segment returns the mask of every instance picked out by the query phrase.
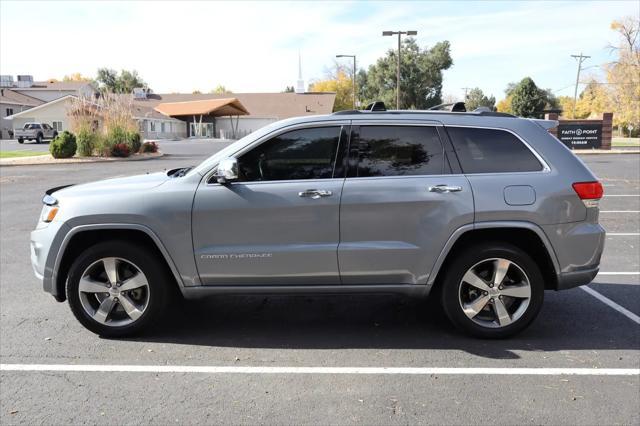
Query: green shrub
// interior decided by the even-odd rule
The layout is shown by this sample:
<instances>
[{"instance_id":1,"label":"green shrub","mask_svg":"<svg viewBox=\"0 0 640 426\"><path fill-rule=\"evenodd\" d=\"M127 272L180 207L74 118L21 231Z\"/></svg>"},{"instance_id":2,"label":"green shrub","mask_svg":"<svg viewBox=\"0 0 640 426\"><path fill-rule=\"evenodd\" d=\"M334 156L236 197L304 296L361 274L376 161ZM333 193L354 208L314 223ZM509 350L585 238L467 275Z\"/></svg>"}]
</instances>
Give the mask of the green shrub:
<instances>
[{"instance_id":1,"label":"green shrub","mask_svg":"<svg viewBox=\"0 0 640 426\"><path fill-rule=\"evenodd\" d=\"M142 153L154 153L158 151L158 146L156 142L146 142L144 143L143 143L141 148L140 151Z\"/></svg>"},{"instance_id":2,"label":"green shrub","mask_svg":"<svg viewBox=\"0 0 640 426\"><path fill-rule=\"evenodd\" d=\"M92 156L97 144L97 135L89 129L81 129L77 134L76 139L77 145L77 149L79 156L87 157Z\"/></svg>"},{"instance_id":3,"label":"green shrub","mask_svg":"<svg viewBox=\"0 0 640 426\"><path fill-rule=\"evenodd\" d=\"M129 131L127 137L128 135L127 140L130 150L131 153L136 153L140 151L142 143L141 144L141 139L140 134L136 131Z\"/></svg>"},{"instance_id":4,"label":"green shrub","mask_svg":"<svg viewBox=\"0 0 640 426\"><path fill-rule=\"evenodd\" d=\"M76 152L77 148L76 142L76 138L71 132L65 131L56 136L56 138L50 143L49 148L51 155L55 158L69 158L74 156Z\"/></svg>"}]
</instances>

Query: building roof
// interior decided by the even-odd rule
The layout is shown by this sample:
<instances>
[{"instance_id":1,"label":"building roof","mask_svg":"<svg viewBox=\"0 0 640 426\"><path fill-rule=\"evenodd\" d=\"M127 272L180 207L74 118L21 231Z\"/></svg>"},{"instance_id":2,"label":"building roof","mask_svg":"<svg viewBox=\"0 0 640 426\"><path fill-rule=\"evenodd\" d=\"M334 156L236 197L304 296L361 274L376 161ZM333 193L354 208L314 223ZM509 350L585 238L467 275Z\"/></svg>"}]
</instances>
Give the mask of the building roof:
<instances>
[{"instance_id":1,"label":"building roof","mask_svg":"<svg viewBox=\"0 0 640 426\"><path fill-rule=\"evenodd\" d=\"M32 97L15 91L8 88L2 88L0 91L0 103L6 104L10 104L28 106L34 107L40 105L44 103L44 101Z\"/></svg>"},{"instance_id":2,"label":"building roof","mask_svg":"<svg viewBox=\"0 0 640 426\"><path fill-rule=\"evenodd\" d=\"M34 112L46 108L50 106L69 99L76 98L76 96L72 95L66 95L49 102L43 103L37 106L14 114L10 116L4 117L8 120L25 115L30 115Z\"/></svg>"},{"instance_id":3,"label":"building roof","mask_svg":"<svg viewBox=\"0 0 640 426\"><path fill-rule=\"evenodd\" d=\"M41 81L39 82L33 82L32 86L28 87L14 87L13 90L26 91L50 90L59 91L77 91L82 88L86 86L91 85L91 82L85 81Z\"/></svg>"},{"instance_id":4,"label":"building roof","mask_svg":"<svg viewBox=\"0 0 640 426\"><path fill-rule=\"evenodd\" d=\"M134 99L134 105L149 105L155 107L162 103L168 103L229 98L231 96L239 101L253 118L268 118L283 119L300 116L305 116L331 113L334 105L336 94L331 92L319 92L317 93L245 93L221 94L149 94L146 99Z\"/></svg>"},{"instance_id":5,"label":"building roof","mask_svg":"<svg viewBox=\"0 0 640 426\"><path fill-rule=\"evenodd\" d=\"M179 116L204 115L223 116L233 116L246 115L250 114L247 110L237 98L221 98L217 99L194 100L175 102L164 102L157 105L155 110L172 117Z\"/></svg>"}]
</instances>

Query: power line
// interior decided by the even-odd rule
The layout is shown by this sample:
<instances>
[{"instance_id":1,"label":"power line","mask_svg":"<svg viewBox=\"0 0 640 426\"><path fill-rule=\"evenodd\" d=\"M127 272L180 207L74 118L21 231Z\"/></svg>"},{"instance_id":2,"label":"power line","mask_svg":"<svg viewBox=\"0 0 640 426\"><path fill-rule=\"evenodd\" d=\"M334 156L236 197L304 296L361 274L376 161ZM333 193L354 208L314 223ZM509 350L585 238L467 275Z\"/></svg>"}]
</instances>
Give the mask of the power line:
<instances>
[{"instance_id":1,"label":"power line","mask_svg":"<svg viewBox=\"0 0 640 426\"><path fill-rule=\"evenodd\" d=\"M468 91L472 89L473 88L468 87L464 87L460 89L464 90L464 101L468 100L467 99L467 95Z\"/></svg>"}]
</instances>

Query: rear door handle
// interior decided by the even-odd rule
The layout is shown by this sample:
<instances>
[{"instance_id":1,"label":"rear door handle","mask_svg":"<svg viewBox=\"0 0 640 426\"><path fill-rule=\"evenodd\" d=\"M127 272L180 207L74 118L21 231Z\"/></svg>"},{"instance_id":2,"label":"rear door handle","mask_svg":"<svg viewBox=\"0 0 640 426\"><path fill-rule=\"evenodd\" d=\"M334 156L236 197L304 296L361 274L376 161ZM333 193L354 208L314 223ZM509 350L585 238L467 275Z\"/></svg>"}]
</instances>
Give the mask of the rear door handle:
<instances>
[{"instance_id":1,"label":"rear door handle","mask_svg":"<svg viewBox=\"0 0 640 426\"><path fill-rule=\"evenodd\" d=\"M299 198L300 197L307 198L318 199L322 197L327 197L332 195L332 191L326 190L307 189L309 190L302 191L298 193Z\"/></svg>"},{"instance_id":2,"label":"rear door handle","mask_svg":"<svg viewBox=\"0 0 640 426\"><path fill-rule=\"evenodd\" d=\"M462 187L458 186L451 186L444 184L438 184L440 185L431 186L427 189L431 192L443 193L456 192L462 191Z\"/></svg>"}]
</instances>

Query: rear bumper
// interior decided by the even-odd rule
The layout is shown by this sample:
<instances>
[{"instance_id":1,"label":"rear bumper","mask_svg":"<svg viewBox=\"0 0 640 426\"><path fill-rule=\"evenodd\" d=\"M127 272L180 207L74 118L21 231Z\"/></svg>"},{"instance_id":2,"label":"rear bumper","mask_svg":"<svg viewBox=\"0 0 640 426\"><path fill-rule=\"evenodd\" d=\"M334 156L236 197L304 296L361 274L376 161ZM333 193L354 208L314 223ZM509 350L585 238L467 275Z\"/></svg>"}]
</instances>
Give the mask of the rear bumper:
<instances>
[{"instance_id":1,"label":"rear bumper","mask_svg":"<svg viewBox=\"0 0 640 426\"><path fill-rule=\"evenodd\" d=\"M595 267L595 268L571 272L563 273L558 276L557 290L564 290L588 284L595 278L599 271L599 267Z\"/></svg>"}]
</instances>

